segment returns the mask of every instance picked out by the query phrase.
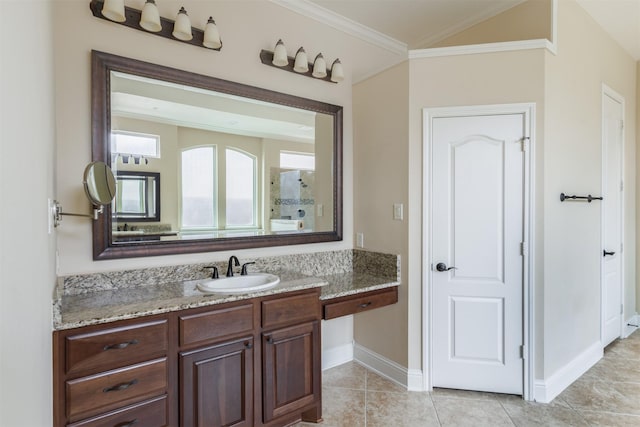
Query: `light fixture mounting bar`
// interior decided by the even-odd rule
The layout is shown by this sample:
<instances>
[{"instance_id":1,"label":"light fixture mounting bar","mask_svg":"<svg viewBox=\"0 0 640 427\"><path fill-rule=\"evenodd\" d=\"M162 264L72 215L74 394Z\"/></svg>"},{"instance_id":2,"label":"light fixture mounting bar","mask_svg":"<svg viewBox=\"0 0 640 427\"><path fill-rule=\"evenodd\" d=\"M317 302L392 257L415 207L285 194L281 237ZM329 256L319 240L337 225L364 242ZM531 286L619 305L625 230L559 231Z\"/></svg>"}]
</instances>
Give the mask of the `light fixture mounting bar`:
<instances>
[{"instance_id":1,"label":"light fixture mounting bar","mask_svg":"<svg viewBox=\"0 0 640 427\"><path fill-rule=\"evenodd\" d=\"M142 11L126 6L125 7L125 14L126 20L123 22L117 22L110 20L102 15L102 11L104 0L91 0L90 5L90 9L95 17L106 20L112 23L123 25L143 32L149 34L161 36L179 42L189 44L209 50L213 50L220 51L222 47L218 48L209 48L203 45L204 35L204 31L192 26L192 30L193 38L188 41L179 40L172 35L175 21L161 17L160 18L162 29L158 32L153 32L147 31L139 25Z\"/></svg>"},{"instance_id":2,"label":"light fixture mounting bar","mask_svg":"<svg viewBox=\"0 0 640 427\"><path fill-rule=\"evenodd\" d=\"M273 64L273 59L274 53L270 51L262 49L260 53L260 58L262 63L269 66L294 73L295 74L309 77L315 80L323 80L332 83L338 83L331 80L331 70L327 69L327 75L323 78L317 78L312 75L313 65L312 63L309 63L309 71L305 73L299 73L294 70L295 57L287 56L288 60L288 64L284 66L280 67Z\"/></svg>"}]
</instances>

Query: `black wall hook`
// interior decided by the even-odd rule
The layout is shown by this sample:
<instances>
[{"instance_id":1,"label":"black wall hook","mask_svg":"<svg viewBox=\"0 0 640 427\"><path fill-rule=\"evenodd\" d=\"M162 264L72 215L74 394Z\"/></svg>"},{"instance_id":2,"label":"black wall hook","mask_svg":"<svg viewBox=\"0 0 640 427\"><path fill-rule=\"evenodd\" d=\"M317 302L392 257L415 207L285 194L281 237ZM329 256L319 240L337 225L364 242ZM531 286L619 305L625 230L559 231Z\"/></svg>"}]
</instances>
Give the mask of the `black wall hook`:
<instances>
[{"instance_id":1,"label":"black wall hook","mask_svg":"<svg viewBox=\"0 0 640 427\"><path fill-rule=\"evenodd\" d=\"M587 200L588 203L590 203L594 200L603 200L603 197L598 197L590 195L584 196L570 195L572 196L565 195L565 193L561 193L560 196L560 201L563 202L568 199L575 200Z\"/></svg>"}]
</instances>

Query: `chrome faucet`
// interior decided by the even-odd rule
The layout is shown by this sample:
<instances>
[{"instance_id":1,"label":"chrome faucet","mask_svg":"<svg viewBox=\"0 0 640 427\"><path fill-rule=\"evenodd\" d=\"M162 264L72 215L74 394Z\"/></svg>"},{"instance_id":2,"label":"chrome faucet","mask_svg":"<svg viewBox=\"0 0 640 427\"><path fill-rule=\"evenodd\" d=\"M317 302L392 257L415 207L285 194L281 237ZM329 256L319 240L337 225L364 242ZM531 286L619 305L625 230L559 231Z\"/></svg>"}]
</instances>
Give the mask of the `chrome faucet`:
<instances>
[{"instance_id":1,"label":"chrome faucet","mask_svg":"<svg viewBox=\"0 0 640 427\"><path fill-rule=\"evenodd\" d=\"M236 266L240 266L240 262L236 256L231 256L228 262L228 266L226 274L227 277L233 277L234 275L233 269L234 265Z\"/></svg>"}]
</instances>

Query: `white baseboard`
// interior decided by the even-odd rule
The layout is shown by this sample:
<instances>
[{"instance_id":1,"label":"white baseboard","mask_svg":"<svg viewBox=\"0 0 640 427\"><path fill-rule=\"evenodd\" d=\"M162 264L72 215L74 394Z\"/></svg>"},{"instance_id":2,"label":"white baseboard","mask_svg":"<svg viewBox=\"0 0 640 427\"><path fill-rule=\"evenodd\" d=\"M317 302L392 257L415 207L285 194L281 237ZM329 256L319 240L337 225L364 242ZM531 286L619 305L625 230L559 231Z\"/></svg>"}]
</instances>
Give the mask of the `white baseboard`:
<instances>
[{"instance_id":1,"label":"white baseboard","mask_svg":"<svg viewBox=\"0 0 640 427\"><path fill-rule=\"evenodd\" d=\"M423 377L422 371L412 369L410 370L354 342L354 360L362 365L388 379L406 388L411 391L422 391Z\"/></svg>"},{"instance_id":2,"label":"white baseboard","mask_svg":"<svg viewBox=\"0 0 640 427\"><path fill-rule=\"evenodd\" d=\"M354 358L354 348L353 343L350 343L323 350L322 355L322 370L326 370L345 363L352 361Z\"/></svg>"},{"instance_id":3,"label":"white baseboard","mask_svg":"<svg viewBox=\"0 0 640 427\"><path fill-rule=\"evenodd\" d=\"M534 398L536 402L549 403L570 385L581 376L603 357L603 352L602 343L599 341L591 345L591 346L555 373L545 380L535 380L535 387Z\"/></svg>"},{"instance_id":4,"label":"white baseboard","mask_svg":"<svg viewBox=\"0 0 640 427\"><path fill-rule=\"evenodd\" d=\"M636 314L635 313L626 323L626 325L623 331L623 335L622 338L626 338L634 332L640 327L640 315Z\"/></svg>"}]
</instances>

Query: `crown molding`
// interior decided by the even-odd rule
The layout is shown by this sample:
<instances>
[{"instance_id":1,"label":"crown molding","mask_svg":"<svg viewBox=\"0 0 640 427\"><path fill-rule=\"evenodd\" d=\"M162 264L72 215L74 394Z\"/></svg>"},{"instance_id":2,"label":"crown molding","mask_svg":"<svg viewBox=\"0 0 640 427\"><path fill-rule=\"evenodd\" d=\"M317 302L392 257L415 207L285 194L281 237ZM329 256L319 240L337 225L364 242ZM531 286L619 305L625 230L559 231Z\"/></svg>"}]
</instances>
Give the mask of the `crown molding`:
<instances>
[{"instance_id":1,"label":"crown molding","mask_svg":"<svg viewBox=\"0 0 640 427\"><path fill-rule=\"evenodd\" d=\"M482 54L487 53L511 51L537 49L548 49L551 53L556 54L556 50L555 45L548 40L544 39L536 39L532 40L528 40L508 42L491 43L448 47L424 49L410 50L408 53L410 59L428 58L461 55Z\"/></svg>"},{"instance_id":2,"label":"crown molding","mask_svg":"<svg viewBox=\"0 0 640 427\"><path fill-rule=\"evenodd\" d=\"M271 2L336 29L379 47L383 48L396 54L406 55L408 51L408 45L373 29L320 6L308 0L270 0Z\"/></svg>"}]
</instances>

